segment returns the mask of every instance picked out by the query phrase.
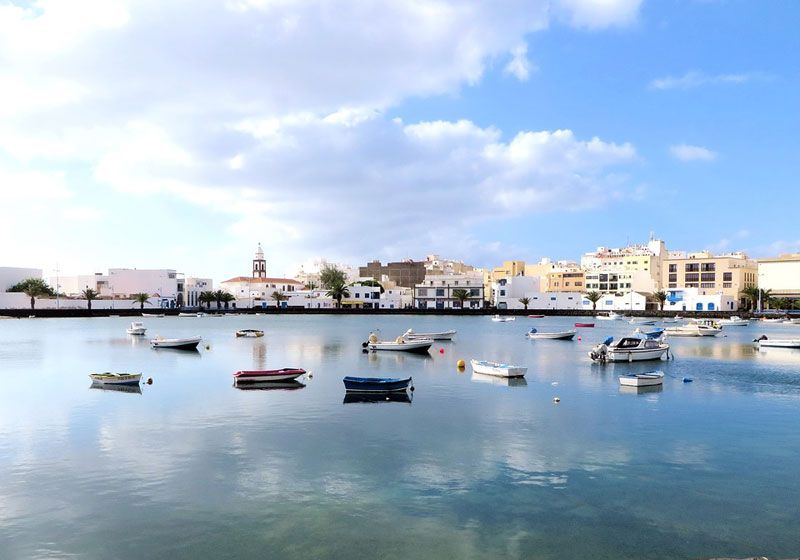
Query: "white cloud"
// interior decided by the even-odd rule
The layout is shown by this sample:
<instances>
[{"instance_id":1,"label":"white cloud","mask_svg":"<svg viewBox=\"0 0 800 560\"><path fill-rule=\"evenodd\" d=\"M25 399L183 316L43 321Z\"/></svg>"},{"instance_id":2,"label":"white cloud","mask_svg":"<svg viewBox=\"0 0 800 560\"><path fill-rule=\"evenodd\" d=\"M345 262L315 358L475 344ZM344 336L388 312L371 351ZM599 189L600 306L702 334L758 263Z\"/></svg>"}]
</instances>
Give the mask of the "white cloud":
<instances>
[{"instance_id":1,"label":"white cloud","mask_svg":"<svg viewBox=\"0 0 800 560\"><path fill-rule=\"evenodd\" d=\"M763 78L762 74L754 73L722 74L714 75L709 75L702 72L694 71L690 71L683 75L675 77L669 76L652 80L648 86L652 89L660 90L677 89L691 89L706 85L729 84L740 84L748 82L752 80Z\"/></svg>"},{"instance_id":2,"label":"white cloud","mask_svg":"<svg viewBox=\"0 0 800 560\"><path fill-rule=\"evenodd\" d=\"M717 157L717 153L705 147L687 144L671 145L669 150L671 155L678 160L686 162L693 161L714 161Z\"/></svg>"},{"instance_id":3,"label":"white cloud","mask_svg":"<svg viewBox=\"0 0 800 560\"><path fill-rule=\"evenodd\" d=\"M637 19L642 0L556 0L553 4L553 9L557 15L575 27L581 27L595 29L613 26L623 26L633 24Z\"/></svg>"},{"instance_id":4,"label":"white cloud","mask_svg":"<svg viewBox=\"0 0 800 560\"><path fill-rule=\"evenodd\" d=\"M523 43L511 50L512 57L506 65L504 69L504 73L515 76L519 81L523 82L528 80L531 71L536 69L531 64L527 57L527 45Z\"/></svg>"}]
</instances>

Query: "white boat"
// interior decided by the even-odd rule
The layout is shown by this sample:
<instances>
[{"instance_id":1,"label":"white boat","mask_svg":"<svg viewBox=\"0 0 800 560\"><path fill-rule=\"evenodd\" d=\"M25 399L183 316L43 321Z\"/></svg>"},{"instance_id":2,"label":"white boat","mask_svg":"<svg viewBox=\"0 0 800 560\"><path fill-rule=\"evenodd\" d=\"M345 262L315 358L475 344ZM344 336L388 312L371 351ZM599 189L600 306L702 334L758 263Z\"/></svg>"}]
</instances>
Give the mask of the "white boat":
<instances>
[{"instance_id":1,"label":"white boat","mask_svg":"<svg viewBox=\"0 0 800 560\"><path fill-rule=\"evenodd\" d=\"M681 319L678 316L671 318L663 318L660 323L669 324L674 324L678 323Z\"/></svg>"},{"instance_id":2,"label":"white boat","mask_svg":"<svg viewBox=\"0 0 800 560\"><path fill-rule=\"evenodd\" d=\"M786 319L789 324L800 325L800 318L794 318L790 319Z\"/></svg>"},{"instance_id":3,"label":"white boat","mask_svg":"<svg viewBox=\"0 0 800 560\"><path fill-rule=\"evenodd\" d=\"M650 339L631 336L622 338L615 342L611 336L602 343L594 347L589 353L589 357L594 361L602 363L608 362L641 361L661 359L668 351L670 346L661 339Z\"/></svg>"},{"instance_id":4,"label":"white boat","mask_svg":"<svg viewBox=\"0 0 800 560\"><path fill-rule=\"evenodd\" d=\"M199 313L181 312L182 313L178 313L178 317L199 317L200 315Z\"/></svg>"},{"instance_id":5,"label":"white boat","mask_svg":"<svg viewBox=\"0 0 800 560\"><path fill-rule=\"evenodd\" d=\"M188 350L191 349L196 349L198 345L201 341L203 337L197 336L198 337L179 338L169 339L161 337L157 337L150 340L151 348L161 348L184 349Z\"/></svg>"},{"instance_id":6,"label":"white boat","mask_svg":"<svg viewBox=\"0 0 800 560\"><path fill-rule=\"evenodd\" d=\"M105 373L95 373L89 374L89 376L95 384L106 385L138 385L141 378L141 374L103 372Z\"/></svg>"},{"instance_id":7,"label":"white boat","mask_svg":"<svg viewBox=\"0 0 800 560\"><path fill-rule=\"evenodd\" d=\"M417 353L427 353L433 343L433 339L406 340L403 336L399 336L393 341L383 341L379 339L375 333L371 333L367 341L362 344L362 347L371 351L395 351Z\"/></svg>"},{"instance_id":8,"label":"white boat","mask_svg":"<svg viewBox=\"0 0 800 560\"><path fill-rule=\"evenodd\" d=\"M731 317L719 320L718 323L723 326L745 326L749 325L749 320L740 318L739 316L731 316Z\"/></svg>"},{"instance_id":9,"label":"white boat","mask_svg":"<svg viewBox=\"0 0 800 560\"><path fill-rule=\"evenodd\" d=\"M141 315L144 317L157 318L161 318L165 317L165 314L161 313L142 313Z\"/></svg>"},{"instance_id":10,"label":"white boat","mask_svg":"<svg viewBox=\"0 0 800 560\"><path fill-rule=\"evenodd\" d=\"M264 336L264 331L256 329L241 329L235 332L236 337L245 337L256 338Z\"/></svg>"},{"instance_id":11,"label":"white boat","mask_svg":"<svg viewBox=\"0 0 800 560\"><path fill-rule=\"evenodd\" d=\"M573 330L558 332L540 332L533 328L527 333L527 337L531 339L543 339L566 340L572 340L575 335L576 335L577 331Z\"/></svg>"},{"instance_id":12,"label":"white boat","mask_svg":"<svg viewBox=\"0 0 800 560\"><path fill-rule=\"evenodd\" d=\"M662 372L653 371L655 372L639 373L634 373L621 376L619 378L620 385L627 386L640 387L660 385L663 383L664 375Z\"/></svg>"},{"instance_id":13,"label":"white boat","mask_svg":"<svg viewBox=\"0 0 800 560\"><path fill-rule=\"evenodd\" d=\"M800 338L792 339L770 339L765 335L763 335L754 341L761 347L791 348L800 348Z\"/></svg>"},{"instance_id":14,"label":"white boat","mask_svg":"<svg viewBox=\"0 0 800 560\"><path fill-rule=\"evenodd\" d=\"M147 329L144 327L142 322L132 322L126 330L127 334L132 335L145 335Z\"/></svg>"},{"instance_id":15,"label":"white boat","mask_svg":"<svg viewBox=\"0 0 800 560\"><path fill-rule=\"evenodd\" d=\"M610 311L606 314L598 314L595 319L604 320L622 320L623 316L623 315L614 312L614 311Z\"/></svg>"},{"instance_id":16,"label":"white boat","mask_svg":"<svg viewBox=\"0 0 800 560\"><path fill-rule=\"evenodd\" d=\"M780 323L784 322L785 318L781 317L775 318L769 318L763 317L765 318L761 318L761 321L765 323Z\"/></svg>"},{"instance_id":17,"label":"white boat","mask_svg":"<svg viewBox=\"0 0 800 560\"><path fill-rule=\"evenodd\" d=\"M409 328L403 336L407 340L418 340L422 339L443 340L451 340L457 331L455 330L450 330L438 332L418 333Z\"/></svg>"},{"instance_id":18,"label":"white boat","mask_svg":"<svg viewBox=\"0 0 800 560\"><path fill-rule=\"evenodd\" d=\"M494 362L472 359L471 364L474 372L479 374L490 375L507 378L516 377L523 377L527 371L527 366L519 366Z\"/></svg>"},{"instance_id":19,"label":"white boat","mask_svg":"<svg viewBox=\"0 0 800 560\"><path fill-rule=\"evenodd\" d=\"M669 336L684 337L693 337L716 336L722 332L722 327L715 321L707 319L693 319L693 322L689 324L665 329L665 333Z\"/></svg>"},{"instance_id":20,"label":"white boat","mask_svg":"<svg viewBox=\"0 0 800 560\"><path fill-rule=\"evenodd\" d=\"M505 316L495 315L493 316L492 316L491 320L495 322L504 322L515 321L515 317L511 316Z\"/></svg>"},{"instance_id":21,"label":"white boat","mask_svg":"<svg viewBox=\"0 0 800 560\"><path fill-rule=\"evenodd\" d=\"M628 322L631 324L641 325L646 326L651 326L655 325L656 321L654 320L646 319L642 319L630 318L632 319Z\"/></svg>"}]
</instances>

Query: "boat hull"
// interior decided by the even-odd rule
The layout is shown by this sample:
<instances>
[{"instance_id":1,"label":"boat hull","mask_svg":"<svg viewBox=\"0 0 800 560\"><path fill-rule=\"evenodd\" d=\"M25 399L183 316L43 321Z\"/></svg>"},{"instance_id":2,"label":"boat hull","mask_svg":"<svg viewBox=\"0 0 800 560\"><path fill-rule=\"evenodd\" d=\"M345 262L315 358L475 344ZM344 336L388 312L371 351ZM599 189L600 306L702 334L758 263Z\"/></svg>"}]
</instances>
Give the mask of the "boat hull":
<instances>
[{"instance_id":1,"label":"boat hull","mask_svg":"<svg viewBox=\"0 0 800 560\"><path fill-rule=\"evenodd\" d=\"M163 348L183 350L195 350L201 341L201 337L195 337L197 338L185 339L151 339L151 345L153 349Z\"/></svg>"},{"instance_id":2,"label":"boat hull","mask_svg":"<svg viewBox=\"0 0 800 560\"><path fill-rule=\"evenodd\" d=\"M348 376L342 379L347 392L360 393L384 393L403 392L407 390L412 382L412 378L365 378Z\"/></svg>"},{"instance_id":3,"label":"boat hull","mask_svg":"<svg viewBox=\"0 0 800 560\"><path fill-rule=\"evenodd\" d=\"M787 348L800 348L800 339L767 339L758 341L759 346L764 347Z\"/></svg>"},{"instance_id":4,"label":"boat hull","mask_svg":"<svg viewBox=\"0 0 800 560\"><path fill-rule=\"evenodd\" d=\"M384 342L368 343L367 348L372 351L393 351L424 354L428 352L433 343L433 339L423 339L423 340L400 342Z\"/></svg>"},{"instance_id":5,"label":"boat hull","mask_svg":"<svg viewBox=\"0 0 800 560\"><path fill-rule=\"evenodd\" d=\"M142 336L146 334L146 328L142 328L140 329L127 329L126 331L128 335Z\"/></svg>"},{"instance_id":6,"label":"boat hull","mask_svg":"<svg viewBox=\"0 0 800 560\"><path fill-rule=\"evenodd\" d=\"M609 349L607 353L607 361L612 362L627 362L640 361L659 360L667 353L668 347L664 348L644 349Z\"/></svg>"},{"instance_id":7,"label":"boat hull","mask_svg":"<svg viewBox=\"0 0 800 560\"><path fill-rule=\"evenodd\" d=\"M574 326L580 328L594 328L596 324L592 323L575 323Z\"/></svg>"},{"instance_id":8,"label":"boat hull","mask_svg":"<svg viewBox=\"0 0 800 560\"><path fill-rule=\"evenodd\" d=\"M663 374L630 374L632 375L620 376L619 380L620 385L632 387L641 387L654 386L663 384Z\"/></svg>"},{"instance_id":9,"label":"boat hull","mask_svg":"<svg viewBox=\"0 0 800 560\"><path fill-rule=\"evenodd\" d=\"M437 340L451 340L456 333L455 329L450 331L446 331L430 333L408 333L404 335L404 339L408 341L419 341L428 339L436 341Z\"/></svg>"},{"instance_id":10,"label":"boat hull","mask_svg":"<svg viewBox=\"0 0 800 560\"><path fill-rule=\"evenodd\" d=\"M550 333L527 333L528 338L533 339L540 339L563 340L572 340L576 334L576 331L564 331L566 332Z\"/></svg>"},{"instance_id":11,"label":"boat hull","mask_svg":"<svg viewBox=\"0 0 800 560\"><path fill-rule=\"evenodd\" d=\"M114 385L118 386L131 385L139 385L141 378L141 374L90 374L89 376L94 384L103 385Z\"/></svg>"},{"instance_id":12,"label":"boat hull","mask_svg":"<svg viewBox=\"0 0 800 560\"><path fill-rule=\"evenodd\" d=\"M515 366L490 362L484 362L475 360L471 360L471 364L474 372L481 374L507 378L522 377L527 373L527 367L523 366Z\"/></svg>"},{"instance_id":13,"label":"boat hull","mask_svg":"<svg viewBox=\"0 0 800 560\"><path fill-rule=\"evenodd\" d=\"M236 384L258 383L267 382L280 382L294 380L307 372L303 369L299 368L284 368L279 370L245 370L239 371L233 374L234 380Z\"/></svg>"}]
</instances>

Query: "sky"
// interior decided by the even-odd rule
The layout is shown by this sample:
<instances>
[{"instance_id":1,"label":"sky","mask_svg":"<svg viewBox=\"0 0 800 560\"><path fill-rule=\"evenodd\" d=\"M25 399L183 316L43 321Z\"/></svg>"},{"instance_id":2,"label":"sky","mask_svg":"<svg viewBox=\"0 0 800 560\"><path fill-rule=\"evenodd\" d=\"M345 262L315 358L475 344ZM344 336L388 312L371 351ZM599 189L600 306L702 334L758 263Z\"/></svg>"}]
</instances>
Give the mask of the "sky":
<instances>
[{"instance_id":1,"label":"sky","mask_svg":"<svg viewBox=\"0 0 800 560\"><path fill-rule=\"evenodd\" d=\"M300 265L320 258L356 265L372 260L418 259L433 253L479 266L496 266L503 260L574 259L597 247L646 242L651 232L677 250L745 251L755 258L799 250L800 100L800 3L794 1L694 0L179 0L0 0L0 266L42 267L45 275L103 272L110 267L167 268L218 280L247 273L257 242L263 244L270 276L294 276Z\"/></svg>"}]
</instances>

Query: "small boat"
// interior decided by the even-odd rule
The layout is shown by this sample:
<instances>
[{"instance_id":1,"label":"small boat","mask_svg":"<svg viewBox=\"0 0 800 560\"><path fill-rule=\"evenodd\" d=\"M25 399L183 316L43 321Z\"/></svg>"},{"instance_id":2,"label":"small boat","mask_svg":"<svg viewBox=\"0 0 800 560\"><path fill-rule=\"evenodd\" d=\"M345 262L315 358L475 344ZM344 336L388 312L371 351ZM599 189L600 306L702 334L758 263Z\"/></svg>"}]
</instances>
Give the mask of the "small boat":
<instances>
[{"instance_id":1,"label":"small boat","mask_svg":"<svg viewBox=\"0 0 800 560\"><path fill-rule=\"evenodd\" d=\"M236 337L244 337L255 338L264 336L264 331L255 329L243 329L236 331Z\"/></svg>"},{"instance_id":2,"label":"small boat","mask_svg":"<svg viewBox=\"0 0 800 560\"><path fill-rule=\"evenodd\" d=\"M544 318L545 316L546 315L536 314L532 314L527 316L529 317L527 318Z\"/></svg>"},{"instance_id":3,"label":"small boat","mask_svg":"<svg viewBox=\"0 0 800 560\"><path fill-rule=\"evenodd\" d=\"M515 321L516 318L512 316L505 316L495 315L491 317L491 320L495 322L506 322Z\"/></svg>"},{"instance_id":4,"label":"small boat","mask_svg":"<svg viewBox=\"0 0 800 560\"><path fill-rule=\"evenodd\" d=\"M606 314L598 314L595 319L604 320L622 320L623 316L623 315L614 312L614 311L610 311Z\"/></svg>"},{"instance_id":5,"label":"small boat","mask_svg":"<svg viewBox=\"0 0 800 560\"><path fill-rule=\"evenodd\" d=\"M455 330L450 330L437 332L423 333L418 333L409 328L402 337L406 340L419 340L423 339L440 340L451 340L457 331Z\"/></svg>"},{"instance_id":6,"label":"small boat","mask_svg":"<svg viewBox=\"0 0 800 560\"><path fill-rule=\"evenodd\" d=\"M665 329L659 328L648 331L644 331L639 328L637 328L634 332L638 334L642 334L645 338L652 339L658 339L665 335Z\"/></svg>"},{"instance_id":7,"label":"small boat","mask_svg":"<svg viewBox=\"0 0 800 560\"><path fill-rule=\"evenodd\" d=\"M528 385L525 377L502 377L473 372L471 378L471 382L482 383L512 387L524 387Z\"/></svg>"},{"instance_id":8,"label":"small boat","mask_svg":"<svg viewBox=\"0 0 800 560\"><path fill-rule=\"evenodd\" d=\"M784 317L772 318L761 317L761 321L765 323L782 323L785 319Z\"/></svg>"},{"instance_id":9,"label":"small boat","mask_svg":"<svg viewBox=\"0 0 800 560\"><path fill-rule=\"evenodd\" d=\"M397 337L394 341L380 341L375 333L371 333L367 341L362 344L362 348L372 351L397 351L415 353L427 354L433 343L433 339L425 339L407 340L402 336Z\"/></svg>"},{"instance_id":10,"label":"small boat","mask_svg":"<svg viewBox=\"0 0 800 560\"><path fill-rule=\"evenodd\" d=\"M482 360L476 360L472 359L471 364L474 372L479 374L492 375L500 377L523 377L527 371L527 367L494 362Z\"/></svg>"},{"instance_id":11,"label":"small boat","mask_svg":"<svg viewBox=\"0 0 800 560\"><path fill-rule=\"evenodd\" d=\"M360 404L391 403L395 403L412 404L412 398L407 391L396 392L370 393L346 391L342 404Z\"/></svg>"},{"instance_id":12,"label":"small boat","mask_svg":"<svg viewBox=\"0 0 800 560\"><path fill-rule=\"evenodd\" d=\"M347 376L342 379L347 392L370 393L383 393L402 392L406 391L410 386L413 391L412 381L412 377L402 378L370 378Z\"/></svg>"},{"instance_id":13,"label":"small boat","mask_svg":"<svg viewBox=\"0 0 800 560\"><path fill-rule=\"evenodd\" d=\"M196 349L198 345L201 341L203 337L197 336L199 337L179 338L169 339L161 337L157 337L150 340L151 348L166 348L188 350Z\"/></svg>"},{"instance_id":14,"label":"small boat","mask_svg":"<svg viewBox=\"0 0 800 560\"><path fill-rule=\"evenodd\" d=\"M660 385L663 384L664 375L662 372L654 371L653 372L641 373L635 373L619 376L619 384L625 386L640 387Z\"/></svg>"},{"instance_id":15,"label":"small boat","mask_svg":"<svg viewBox=\"0 0 800 560\"><path fill-rule=\"evenodd\" d=\"M572 340L576 333L576 331L574 330L558 332L540 332L533 328L526 334L529 339L543 339L566 340Z\"/></svg>"},{"instance_id":16,"label":"small boat","mask_svg":"<svg viewBox=\"0 0 800 560\"><path fill-rule=\"evenodd\" d=\"M142 313L141 315L144 317L159 318L161 318L165 317L165 314L161 313L162 314L154 313Z\"/></svg>"},{"instance_id":17,"label":"small boat","mask_svg":"<svg viewBox=\"0 0 800 560\"><path fill-rule=\"evenodd\" d=\"M96 373L88 374L93 383L104 385L138 385L141 378L141 373L121 373L105 372L103 373Z\"/></svg>"},{"instance_id":18,"label":"small boat","mask_svg":"<svg viewBox=\"0 0 800 560\"><path fill-rule=\"evenodd\" d=\"M749 320L740 318L739 316L730 316L732 317L722 319L718 321L719 324L725 326L745 326L749 325Z\"/></svg>"},{"instance_id":19,"label":"small boat","mask_svg":"<svg viewBox=\"0 0 800 560\"><path fill-rule=\"evenodd\" d=\"M178 312L178 317L199 317L200 315L199 313L181 312L179 314Z\"/></svg>"},{"instance_id":20,"label":"small boat","mask_svg":"<svg viewBox=\"0 0 800 560\"><path fill-rule=\"evenodd\" d=\"M272 390L294 390L304 388L306 385L296 380L291 380L289 381L275 381L257 382L243 383L239 384L235 383L234 388L245 391L253 390L255 391L259 390L263 391Z\"/></svg>"},{"instance_id":21,"label":"small boat","mask_svg":"<svg viewBox=\"0 0 800 560\"><path fill-rule=\"evenodd\" d=\"M593 361L601 363L612 362L626 362L653 360L661 359L669 350L670 345L659 339L651 339L639 337L623 337L618 342L613 342L613 337L609 337L602 343L596 346L589 352L589 356Z\"/></svg>"},{"instance_id":22,"label":"small boat","mask_svg":"<svg viewBox=\"0 0 800 560\"><path fill-rule=\"evenodd\" d=\"M765 335L763 335L753 341L761 347L792 348L800 348L800 338L796 339L770 339Z\"/></svg>"},{"instance_id":23,"label":"small boat","mask_svg":"<svg viewBox=\"0 0 800 560\"><path fill-rule=\"evenodd\" d=\"M677 317L669 318L665 318L661 319L661 323L668 324L674 324L678 323L681 319L676 316Z\"/></svg>"},{"instance_id":24,"label":"small boat","mask_svg":"<svg viewBox=\"0 0 800 560\"><path fill-rule=\"evenodd\" d=\"M306 370L299 368L283 368L276 370L244 370L238 371L233 374L235 384L245 383L268 382L285 381L294 380L298 377L307 373Z\"/></svg>"},{"instance_id":25,"label":"small boat","mask_svg":"<svg viewBox=\"0 0 800 560\"><path fill-rule=\"evenodd\" d=\"M692 323L676 327L672 327L665 329L665 333L670 336L687 337L716 336L722 332L722 327L715 321L707 319L694 319Z\"/></svg>"},{"instance_id":26,"label":"small boat","mask_svg":"<svg viewBox=\"0 0 800 560\"><path fill-rule=\"evenodd\" d=\"M574 326L578 328L594 328L596 324L592 323L575 323Z\"/></svg>"},{"instance_id":27,"label":"small boat","mask_svg":"<svg viewBox=\"0 0 800 560\"><path fill-rule=\"evenodd\" d=\"M792 318L786 320L787 323L796 325L800 325L800 318Z\"/></svg>"},{"instance_id":28,"label":"small boat","mask_svg":"<svg viewBox=\"0 0 800 560\"><path fill-rule=\"evenodd\" d=\"M145 335L147 329L144 327L142 322L132 322L126 330L127 334L132 335Z\"/></svg>"},{"instance_id":29,"label":"small boat","mask_svg":"<svg viewBox=\"0 0 800 560\"><path fill-rule=\"evenodd\" d=\"M646 326L651 326L655 325L656 321L647 319L643 320L638 320L635 318L630 318L632 319L628 322L631 324L641 325Z\"/></svg>"}]
</instances>

